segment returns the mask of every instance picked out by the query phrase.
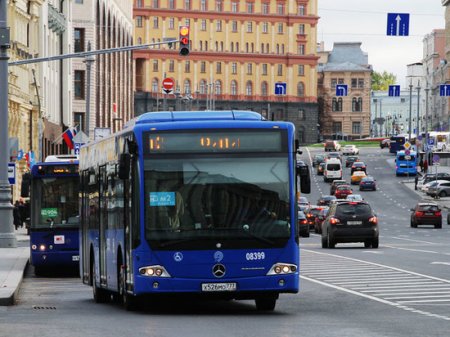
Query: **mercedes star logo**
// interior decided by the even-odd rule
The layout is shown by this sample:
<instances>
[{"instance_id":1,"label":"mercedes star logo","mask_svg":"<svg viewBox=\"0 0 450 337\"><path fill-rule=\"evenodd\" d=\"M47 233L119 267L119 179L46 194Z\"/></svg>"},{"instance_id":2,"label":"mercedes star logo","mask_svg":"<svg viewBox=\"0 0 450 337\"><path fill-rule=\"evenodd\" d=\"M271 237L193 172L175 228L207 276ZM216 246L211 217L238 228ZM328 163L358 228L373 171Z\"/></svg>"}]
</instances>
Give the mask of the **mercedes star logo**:
<instances>
[{"instance_id":1,"label":"mercedes star logo","mask_svg":"<svg viewBox=\"0 0 450 337\"><path fill-rule=\"evenodd\" d=\"M226 271L226 269L224 265L220 264L217 264L213 266L212 271L214 276L218 278L220 278L224 276Z\"/></svg>"}]
</instances>

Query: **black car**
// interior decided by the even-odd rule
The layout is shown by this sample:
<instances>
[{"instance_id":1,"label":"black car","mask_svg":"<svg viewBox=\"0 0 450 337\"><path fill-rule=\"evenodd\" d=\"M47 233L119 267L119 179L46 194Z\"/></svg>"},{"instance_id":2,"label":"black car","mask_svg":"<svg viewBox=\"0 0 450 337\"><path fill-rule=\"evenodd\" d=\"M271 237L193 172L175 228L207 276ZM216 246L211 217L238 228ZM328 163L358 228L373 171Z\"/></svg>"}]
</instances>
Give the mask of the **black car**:
<instances>
[{"instance_id":1,"label":"black car","mask_svg":"<svg viewBox=\"0 0 450 337\"><path fill-rule=\"evenodd\" d=\"M302 237L309 237L310 235L309 225L305 214L303 211L298 211L298 225L299 235Z\"/></svg>"},{"instance_id":2,"label":"black car","mask_svg":"<svg viewBox=\"0 0 450 337\"><path fill-rule=\"evenodd\" d=\"M353 156L348 156L346 159L345 166L348 167L352 166L353 163L357 161L359 161L359 157L357 156L355 156L351 155Z\"/></svg>"},{"instance_id":3,"label":"black car","mask_svg":"<svg viewBox=\"0 0 450 337\"><path fill-rule=\"evenodd\" d=\"M377 188L376 184L376 180L371 176L367 176L363 178L362 178L360 183L359 186L359 190L361 191L366 190L370 190L375 191Z\"/></svg>"},{"instance_id":4,"label":"black car","mask_svg":"<svg viewBox=\"0 0 450 337\"><path fill-rule=\"evenodd\" d=\"M327 217L322 224L322 248L334 248L337 243L356 242L363 242L366 248L378 248L379 244L379 235L378 220L371 207L366 201L349 201L348 202L332 203L329 210Z\"/></svg>"},{"instance_id":5,"label":"black car","mask_svg":"<svg viewBox=\"0 0 450 337\"><path fill-rule=\"evenodd\" d=\"M312 163L313 167L315 167L321 163L325 161L326 155L324 154L317 154L315 155L314 155Z\"/></svg>"},{"instance_id":6,"label":"black car","mask_svg":"<svg viewBox=\"0 0 450 337\"><path fill-rule=\"evenodd\" d=\"M331 195L324 195L317 201L317 205L322 206L328 206L332 203L331 202L337 199L335 196Z\"/></svg>"},{"instance_id":7,"label":"black car","mask_svg":"<svg viewBox=\"0 0 450 337\"><path fill-rule=\"evenodd\" d=\"M358 161L356 162L354 162L351 167L351 174L356 171L362 171L367 172L366 170L366 166L364 162Z\"/></svg>"}]
</instances>

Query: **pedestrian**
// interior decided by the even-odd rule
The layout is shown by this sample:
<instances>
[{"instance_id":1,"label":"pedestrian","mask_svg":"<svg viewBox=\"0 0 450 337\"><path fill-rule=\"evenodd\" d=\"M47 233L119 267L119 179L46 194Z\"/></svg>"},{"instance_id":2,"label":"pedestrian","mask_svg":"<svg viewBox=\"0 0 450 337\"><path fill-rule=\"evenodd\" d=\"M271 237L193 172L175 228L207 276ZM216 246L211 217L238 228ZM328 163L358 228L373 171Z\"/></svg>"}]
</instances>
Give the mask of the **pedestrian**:
<instances>
[{"instance_id":1,"label":"pedestrian","mask_svg":"<svg viewBox=\"0 0 450 337\"><path fill-rule=\"evenodd\" d=\"M418 181L419 177L419 174L416 174L415 179L415 190L417 190Z\"/></svg>"},{"instance_id":2,"label":"pedestrian","mask_svg":"<svg viewBox=\"0 0 450 337\"><path fill-rule=\"evenodd\" d=\"M427 173L428 169L428 161L426 158L423 164L423 172L426 173Z\"/></svg>"},{"instance_id":3,"label":"pedestrian","mask_svg":"<svg viewBox=\"0 0 450 337\"><path fill-rule=\"evenodd\" d=\"M420 171L423 172L424 170L424 166L423 157L421 157L420 160L419 164L420 168Z\"/></svg>"},{"instance_id":4,"label":"pedestrian","mask_svg":"<svg viewBox=\"0 0 450 337\"><path fill-rule=\"evenodd\" d=\"M20 215L19 205L19 201L17 199L15 203L13 206L13 220L16 231L20 226L21 228L22 223Z\"/></svg>"}]
</instances>

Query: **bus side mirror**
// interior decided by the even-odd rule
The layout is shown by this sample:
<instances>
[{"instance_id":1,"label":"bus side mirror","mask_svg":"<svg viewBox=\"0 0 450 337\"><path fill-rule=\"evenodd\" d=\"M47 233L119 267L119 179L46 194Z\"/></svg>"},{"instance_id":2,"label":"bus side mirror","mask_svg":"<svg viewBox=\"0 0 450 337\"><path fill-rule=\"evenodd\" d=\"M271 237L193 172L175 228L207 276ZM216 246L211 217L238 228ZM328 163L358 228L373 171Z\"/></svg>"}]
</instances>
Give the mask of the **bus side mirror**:
<instances>
[{"instance_id":1,"label":"bus side mirror","mask_svg":"<svg viewBox=\"0 0 450 337\"><path fill-rule=\"evenodd\" d=\"M295 149L296 153L301 155L302 154L302 150L301 152L300 147L299 140L297 139L295 139Z\"/></svg>"},{"instance_id":2,"label":"bus side mirror","mask_svg":"<svg viewBox=\"0 0 450 337\"><path fill-rule=\"evenodd\" d=\"M119 162L119 170L118 174L120 179L125 180L126 180L129 178L130 168L130 154L128 153L123 153L120 155Z\"/></svg>"},{"instance_id":3,"label":"bus side mirror","mask_svg":"<svg viewBox=\"0 0 450 337\"><path fill-rule=\"evenodd\" d=\"M22 198L26 198L30 197L30 189L31 179L31 175L30 173L26 173L22 176L21 191L21 196Z\"/></svg>"}]
</instances>

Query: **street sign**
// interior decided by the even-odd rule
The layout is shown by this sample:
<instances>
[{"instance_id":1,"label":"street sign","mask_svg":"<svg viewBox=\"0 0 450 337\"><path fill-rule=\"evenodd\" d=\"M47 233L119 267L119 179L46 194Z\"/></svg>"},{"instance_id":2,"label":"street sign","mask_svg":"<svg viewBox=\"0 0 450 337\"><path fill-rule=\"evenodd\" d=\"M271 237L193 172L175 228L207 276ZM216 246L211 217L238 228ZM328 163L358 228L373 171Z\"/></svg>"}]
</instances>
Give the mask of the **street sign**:
<instances>
[{"instance_id":1,"label":"street sign","mask_svg":"<svg viewBox=\"0 0 450 337\"><path fill-rule=\"evenodd\" d=\"M395 97L400 96L400 85L389 85L389 89L388 94L389 96L393 96Z\"/></svg>"},{"instance_id":2,"label":"street sign","mask_svg":"<svg viewBox=\"0 0 450 337\"><path fill-rule=\"evenodd\" d=\"M174 82L175 81L171 78L165 78L162 83L163 87L163 93L169 94L173 92Z\"/></svg>"},{"instance_id":3,"label":"street sign","mask_svg":"<svg viewBox=\"0 0 450 337\"><path fill-rule=\"evenodd\" d=\"M409 14L407 13L388 13L387 20L387 35L390 36L408 36L409 34Z\"/></svg>"},{"instance_id":4,"label":"street sign","mask_svg":"<svg viewBox=\"0 0 450 337\"><path fill-rule=\"evenodd\" d=\"M440 87L440 96L450 96L450 84L441 84Z\"/></svg>"},{"instance_id":5,"label":"street sign","mask_svg":"<svg viewBox=\"0 0 450 337\"><path fill-rule=\"evenodd\" d=\"M428 145L434 145L434 139L433 138L429 138L428 141Z\"/></svg>"},{"instance_id":6,"label":"street sign","mask_svg":"<svg viewBox=\"0 0 450 337\"><path fill-rule=\"evenodd\" d=\"M348 92L348 86L345 84L339 84L337 85L336 86L336 96L347 96Z\"/></svg>"},{"instance_id":7,"label":"street sign","mask_svg":"<svg viewBox=\"0 0 450 337\"><path fill-rule=\"evenodd\" d=\"M440 156L436 154L434 154L432 158L433 164L439 163L440 159Z\"/></svg>"},{"instance_id":8,"label":"street sign","mask_svg":"<svg viewBox=\"0 0 450 337\"><path fill-rule=\"evenodd\" d=\"M277 82L279 83L275 83L275 89L274 91L275 95L286 95L287 91L287 83L285 82Z\"/></svg>"},{"instance_id":9,"label":"street sign","mask_svg":"<svg viewBox=\"0 0 450 337\"><path fill-rule=\"evenodd\" d=\"M14 185L15 183L15 178L16 168L15 163L10 163L12 162L8 163L8 180L10 185Z\"/></svg>"},{"instance_id":10,"label":"street sign","mask_svg":"<svg viewBox=\"0 0 450 337\"><path fill-rule=\"evenodd\" d=\"M411 152L408 148L406 151L405 149L405 155L408 156L409 156ZM409 160L408 158L407 160Z\"/></svg>"},{"instance_id":11,"label":"street sign","mask_svg":"<svg viewBox=\"0 0 450 337\"><path fill-rule=\"evenodd\" d=\"M410 150L411 145L408 141L406 143L405 141L404 148L408 150L409 148Z\"/></svg>"},{"instance_id":12,"label":"street sign","mask_svg":"<svg viewBox=\"0 0 450 337\"><path fill-rule=\"evenodd\" d=\"M75 155L79 155L80 153L80 149L83 144L84 146L84 143L74 143L74 153Z\"/></svg>"}]
</instances>

